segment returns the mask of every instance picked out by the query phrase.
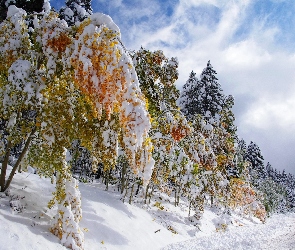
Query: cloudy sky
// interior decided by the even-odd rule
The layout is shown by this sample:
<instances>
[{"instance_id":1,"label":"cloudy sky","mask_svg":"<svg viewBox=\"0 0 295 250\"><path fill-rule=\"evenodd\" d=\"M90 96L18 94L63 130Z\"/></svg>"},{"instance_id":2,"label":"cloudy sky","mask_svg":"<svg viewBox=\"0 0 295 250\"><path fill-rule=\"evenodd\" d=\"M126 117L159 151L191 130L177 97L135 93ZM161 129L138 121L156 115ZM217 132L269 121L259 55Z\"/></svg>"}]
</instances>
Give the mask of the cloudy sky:
<instances>
[{"instance_id":1,"label":"cloudy sky","mask_svg":"<svg viewBox=\"0 0 295 250\"><path fill-rule=\"evenodd\" d=\"M266 163L270 162L273 167L295 174L295 14L295 0L290 0L132 0L92 0L92 6L95 12L102 12L111 16L121 30L122 41L128 49L138 50L142 46L151 50L162 50L167 57L177 57L179 61L179 79L176 84L180 90L192 70L199 75L209 59L217 72L217 76L226 96L232 94L235 98L235 105L234 109L239 137L244 139L248 145L252 140L260 147ZM59 9L63 1L51 0L51 5Z\"/></svg>"}]
</instances>

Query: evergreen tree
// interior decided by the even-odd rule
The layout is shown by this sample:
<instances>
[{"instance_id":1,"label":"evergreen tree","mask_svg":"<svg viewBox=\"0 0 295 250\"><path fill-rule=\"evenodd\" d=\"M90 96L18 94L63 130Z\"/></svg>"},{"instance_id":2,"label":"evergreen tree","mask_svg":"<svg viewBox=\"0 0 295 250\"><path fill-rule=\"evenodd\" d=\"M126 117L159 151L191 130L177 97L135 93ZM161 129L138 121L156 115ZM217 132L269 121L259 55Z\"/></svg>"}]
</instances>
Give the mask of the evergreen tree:
<instances>
[{"instance_id":1,"label":"evergreen tree","mask_svg":"<svg viewBox=\"0 0 295 250\"><path fill-rule=\"evenodd\" d=\"M197 99L201 96L199 95L198 86L199 88L198 80L195 73L192 71L189 76L189 78L184 85L179 98L178 101L178 105L180 108L182 112L187 118L189 120L193 120L200 109L199 105L202 105L199 99Z\"/></svg>"},{"instance_id":2,"label":"evergreen tree","mask_svg":"<svg viewBox=\"0 0 295 250\"><path fill-rule=\"evenodd\" d=\"M60 18L63 19L67 22L69 26L73 26L76 22L81 22L90 15L92 14L91 0L66 0L65 5L66 3L66 7L61 8L60 13Z\"/></svg>"},{"instance_id":3,"label":"evergreen tree","mask_svg":"<svg viewBox=\"0 0 295 250\"><path fill-rule=\"evenodd\" d=\"M193 120L196 115L199 114L203 116L208 121L212 124L219 122L219 115L224 105L224 98L221 87L216 76L216 72L211 65L210 61L208 61L207 66L202 72L200 76L200 80L197 79L193 70L190 74L189 78L184 86L180 97L178 103L182 111L186 116L188 120Z\"/></svg>"},{"instance_id":4,"label":"evergreen tree","mask_svg":"<svg viewBox=\"0 0 295 250\"><path fill-rule=\"evenodd\" d=\"M210 121L211 118L216 119L218 119L219 112L221 111L224 104L224 96L223 96L221 87L216 76L216 72L213 68L210 62L211 61L208 61L207 66L203 71L200 77L200 91L202 107L199 111L200 114Z\"/></svg>"},{"instance_id":5,"label":"evergreen tree","mask_svg":"<svg viewBox=\"0 0 295 250\"><path fill-rule=\"evenodd\" d=\"M285 212L287 208L286 205L286 195L287 195L285 187L277 183L270 179L265 179L265 180L261 182L259 186L259 192L260 190L263 194L263 203L266 209L266 210L269 214L279 212Z\"/></svg>"},{"instance_id":6,"label":"evergreen tree","mask_svg":"<svg viewBox=\"0 0 295 250\"><path fill-rule=\"evenodd\" d=\"M252 180L252 182L256 187L259 186L259 183L266 179L267 175L266 170L264 166L264 159L261 153L260 149L255 143L251 141L247 148L247 151L245 155L245 160L249 162L251 164L250 169L250 173Z\"/></svg>"},{"instance_id":7,"label":"evergreen tree","mask_svg":"<svg viewBox=\"0 0 295 250\"><path fill-rule=\"evenodd\" d=\"M269 179L274 180L274 175L275 177L274 171L270 163L268 162L267 161L266 170L268 178L271 178Z\"/></svg>"},{"instance_id":8,"label":"evergreen tree","mask_svg":"<svg viewBox=\"0 0 295 250\"><path fill-rule=\"evenodd\" d=\"M31 14L35 12L41 12L44 4L44 0L0 0L0 22L2 22L6 17L8 8L10 5L14 5L19 8L21 8L27 12L29 14Z\"/></svg>"}]
</instances>

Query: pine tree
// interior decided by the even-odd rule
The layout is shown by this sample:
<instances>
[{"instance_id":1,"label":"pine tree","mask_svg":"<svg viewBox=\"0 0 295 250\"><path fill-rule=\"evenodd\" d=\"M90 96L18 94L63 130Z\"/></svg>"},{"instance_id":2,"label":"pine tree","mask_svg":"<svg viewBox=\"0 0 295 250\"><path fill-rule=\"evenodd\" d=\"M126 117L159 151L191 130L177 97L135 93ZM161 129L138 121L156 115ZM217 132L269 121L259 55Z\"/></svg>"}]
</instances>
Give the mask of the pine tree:
<instances>
[{"instance_id":1,"label":"pine tree","mask_svg":"<svg viewBox=\"0 0 295 250\"><path fill-rule=\"evenodd\" d=\"M216 76L216 72L213 68L210 62L211 61L208 61L207 66L202 72L200 76L200 91L202 107L199 111L199 114L203 115L206 119L210 121L211 118L216 119L218 120L218 116L220 111L221 111L224 104L224 96L223 96L221 87Z\"/></svg>"},{"instance_id":2,"label":"pine tree","mask_svg":"<svg viewBox=\"0 0 295 250\"><path fill-rule=\"evenodd\" d=\"M43 8L44 2L44 0L0 0L0 22L2 22L6 17L8 8L10 5L14 5L19 8L21 8L27 12L29 14L31 14L35 12L41 12Z\"/></svg>"},{"instance_id":3,"label":"pine tree","mask_svg":"<svg viewBox=\"0 0 295 250\"><path fill-rule=\"evenodd\" d=\"M179 98L178 101L178 105L180 108L182 112L187 118L187 119L191 121L196 117L194 117L199 111L202 104L198 98L200 97L198 87L199 87L198 80L195 73L192 71L189 76L189 78L183 87Z\"/></svg>"},{"instance_id":4,"label":"pine tree","mask_svg":"<svg viewBox=\"0 0 295 250\"><path fill-rule=\"evenodd\" d=\"M259 186L259 192L260 190L263 194L263 203L267 211L269 215L270 214L278 212L285 212L287 208L286 206L287 204L286 195L287 195L285 187L268 178L262 181Z\"/></svg>"},{"instance_id":5,"label":"pine tree","mask_svg":"<svg viewBox=\"0 0 295 250\"><path fill-rule=\"evenodd\" d=\"M81 22L90 15L92 14L91 0L66 0L65 5L66 3L66 7L61 8L60 13L60 18L65 20L68 24L69 26L73 26L76 22Z\"/></svg>"},{"instance_id":6,"label":"pine tree","mask_svg":"<svg viewBox=\"0 0 295 250\"><path fill-rule=\"evenodd\" d=\"M178 103L182 111L186 116L189 120L193 120L197 114L202 115L208 121L212 124L219 122L219 115L224 105L224 98L221 87L216 76L216 72L211 65L210 61L208 61L207 66L202 72L200 76L200 80L197 79L194 72L191 72L189 78L184 86L179 99Z\"/></svg>"},{"instance_id":7,"label":"pine tree","mask_svg":"<svg viewBox=\"0 0 295 250\"><path fill-rule=\"evenodd\" d=\"M268 162L267 161L266 169L268 178L271 178L269 179L274 180L275 178L275 174L273 169L270 163Z\"/></svg>"},{"instance_id":8,"label":"pine tree","mask_svg":"<svg viewBox=\"0 0 295 250\"><path fill-rule=\"evenodd\" d=\"M255 143L251 141L247 148L247 151L245 155L245 160L249 162L251 164L250 169L250 174L252 179L252 183L257 187L259 186L260 182L262 182L267 176L266 170L264 164L264 159L261 153L260 149Z\"/></svg>"}]
</instances>

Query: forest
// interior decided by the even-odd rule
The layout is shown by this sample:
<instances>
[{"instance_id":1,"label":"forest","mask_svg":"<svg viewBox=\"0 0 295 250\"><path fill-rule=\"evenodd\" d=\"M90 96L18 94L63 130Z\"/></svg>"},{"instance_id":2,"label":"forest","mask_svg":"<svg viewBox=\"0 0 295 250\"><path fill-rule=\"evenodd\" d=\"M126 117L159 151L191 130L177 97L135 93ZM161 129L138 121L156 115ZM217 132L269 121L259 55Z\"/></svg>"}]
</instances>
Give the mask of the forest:
<instances>
[{"instance_id":1,"label":"forest","mask_svg":"<svg viewBox=\"0 0 295 250\"><path fill-rule=\"evenodd\" d=\"M164 193L174 198L175 207L182 200L188 204L190 222L197 226L206 207L213 207L221 214L237 213L241 216L256 217L263 222L272 214L295 211L295 176L284 171L280 172L269 163L265 163L259 147L253 140L248 146L243 139L239 138L233 111L234 99L233 95L225 95L217 77L217 72L209 61L204 63L204 71L196 73L188 68L188 78L179 91L175 83L178 78L178 58L167 58L162 50L151 51L143 47L136 51L131 51L122 44L119 28L109 16L99 13L92 13L91 0L66 0L63 8L59 10L51 9L48 1L0 0L0 159L1 165L0 192L7 192L15 174L33 167L38 175L50 178L56 187L52 200L48 201L48 207L59 206L51 232L61 240L62 244L73 249L83 249L83 234L78 224L82 217L81 198L77 182L102 182L107 190L110 186L115 187L123 202L149 204L152 198ZM156 204L161 210L161 200Z\"/></svg>"}]
</instances>

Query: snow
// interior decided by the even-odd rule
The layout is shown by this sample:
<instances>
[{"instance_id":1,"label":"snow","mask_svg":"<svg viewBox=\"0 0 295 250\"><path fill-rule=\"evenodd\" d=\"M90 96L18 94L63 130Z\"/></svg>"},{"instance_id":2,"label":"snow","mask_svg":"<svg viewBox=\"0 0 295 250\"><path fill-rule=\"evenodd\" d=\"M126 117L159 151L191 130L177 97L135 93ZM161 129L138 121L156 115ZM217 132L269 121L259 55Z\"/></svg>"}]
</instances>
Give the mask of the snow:
<instances>
[{"instance_id":1,"label":"snow","mask_svg":"<svg viewBox=\"0 0 295 250\"><path fill-rule=\"evenodd\" d=\"M285 215L281 214L279 215L275 215L264 224L249 224L244 225L242 224L238 227L230 227L230 229L225 232L213 233L209 235L198 237L195 239L167 246L162 250L177 250L186 249L197 250L202 249L221 250L236 249L234 250L245 249L249 249L253 250L257 249L274 250L295 249L295 214L287 214Z\"/></svg>"},{"instance_id":2,"label":"snow","mask_svg":"<svg viewBox=\"0 0 295 250\"><path fill-rule=\"evenodd\" d=\"M44 0L43 9L45 13L49 13L51 9L50 1L48 0Z\"/></svg>"},{"instance_id":3,"label":"snow","mask_svg":"<svg viewBox=\"0 0 295 250\"><path fill-rule=\"evenodd\" d=\"M85 249L106 249L110 250L123 249L159 249L168 250L193 249L295 249L295 213L274 215L264 224L257 221L247 220L234 215L220 219L213 210L205 210L202 221L198 227L193 226L187 219L187 209L182 202L177 208L169 201L169 197L162 195L161 206L156 206L153 200L150 206L139 203L131 205L124 203L120 200L120 194L111 188L107 192L102 184L96 182L89 184L79 183L82 200L83 217L79 227L84 231L85 241ZM48 209L47 204L50 199L54 188L49 179L41 178L31 172L16 173L10 189L6 194L0 192L0 235L5 236L0 238L0 250L12 250L67 249L59 243L59 239L49 232L50 224L57 208ZM216 230L217 224L230 221L229 226L224 230ZM173 229L177 234L172 233Z\"/></svg>"},{"instance_id":4,"label":"snow","mask_svg":"<svg viewBox=\"0 0 295 250\"><path fill-rule=\"evenodd\" d=\"M103 24L110 29L118 33L120 37L120 31L119 27L115 24L110 16L102 13L95 13L90 16L90 18L91 20L94 25L101 26Z\"/></svg>"},{"instance_id":5,"label":"snow","mask_svg":"<svg viewBox=\"0 0 295 250\"><path fill-rule=\"evenodd\" d=\"M10 5L8 8L7 14L7 18L18 17L22 15L25 15L26 13L23 9L19 8L18 8L14 5Z\"/></svg>"}]
</instances>

